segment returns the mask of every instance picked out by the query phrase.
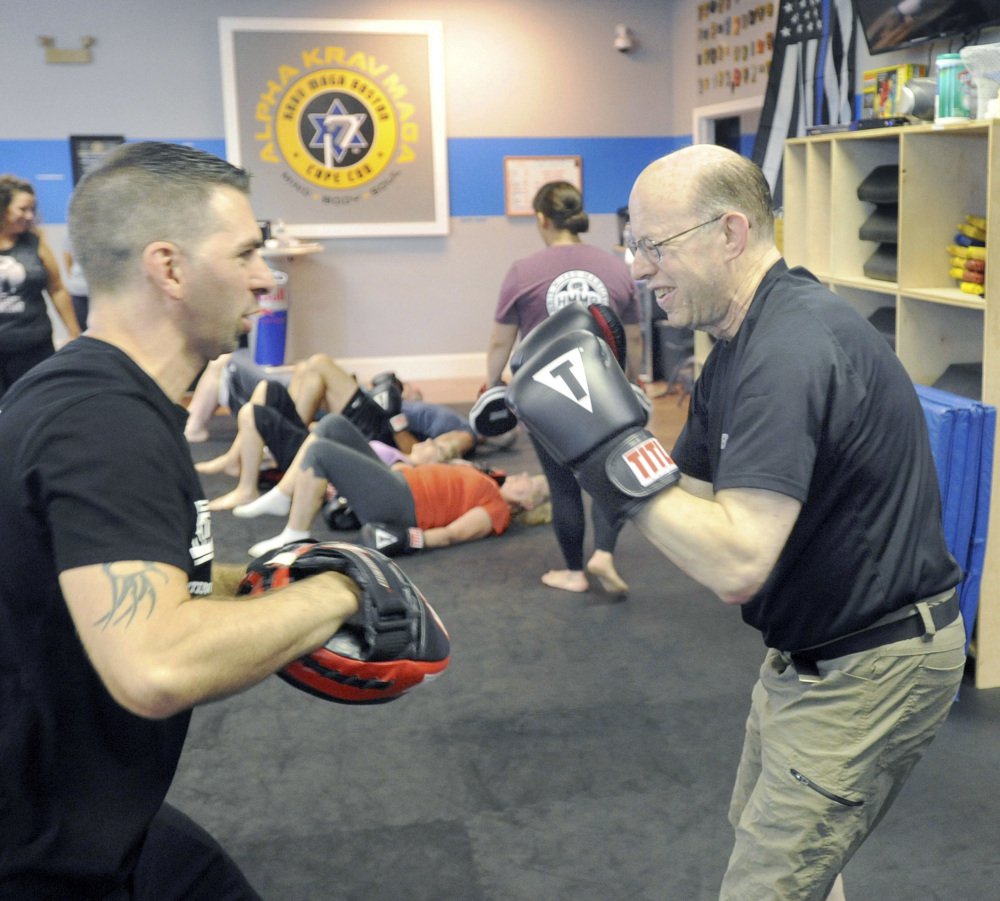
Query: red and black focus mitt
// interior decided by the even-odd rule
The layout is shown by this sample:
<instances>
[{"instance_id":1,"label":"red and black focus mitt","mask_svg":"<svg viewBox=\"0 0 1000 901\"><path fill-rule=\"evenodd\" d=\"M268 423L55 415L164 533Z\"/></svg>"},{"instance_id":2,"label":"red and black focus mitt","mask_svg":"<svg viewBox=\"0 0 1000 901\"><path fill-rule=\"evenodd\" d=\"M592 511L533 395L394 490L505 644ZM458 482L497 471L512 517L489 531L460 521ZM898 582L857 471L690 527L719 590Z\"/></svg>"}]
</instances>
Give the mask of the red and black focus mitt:
<instances>
[{"instance_id":1,"label":"red and black focus mitt","mask_svg":"<svg viewBox=\"0 0 1000 901\"><path fill-rule=\"evenodd\" d=\"M286 666L277 675L297 688L327 700L352 704L386 703L445 670L450 662L450 640L444 625L418 589L394 562L376 551L344 542L294 542L251 562L236 595L257 595L321 572L338 571L353 580L361 590L359 609L323 646Z\"/></svg>"}]
</instances>

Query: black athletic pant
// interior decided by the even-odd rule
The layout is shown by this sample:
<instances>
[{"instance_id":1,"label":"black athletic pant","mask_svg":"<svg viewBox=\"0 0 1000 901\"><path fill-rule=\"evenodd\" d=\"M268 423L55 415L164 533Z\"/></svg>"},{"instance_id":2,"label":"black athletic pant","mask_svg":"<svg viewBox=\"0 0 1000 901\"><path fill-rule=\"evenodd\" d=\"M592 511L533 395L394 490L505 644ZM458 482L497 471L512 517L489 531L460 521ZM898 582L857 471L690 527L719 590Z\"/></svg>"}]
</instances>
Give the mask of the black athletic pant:
<instances>
[{"instance_id":1,"label":"black athletic pant","mask_svg":"<svg viewBox=\"0 0 1000 901\"><path fill-rule=\"evenodd\" d=\"M338 414L328 414L316 426L314 432L315 439L309 446L303 458L303 465L327 479L350 504L351 508L361 523L377 522L397 525L408 528L417 525L413 496L404 478L387 466L372 450L368 440L347 418Z\"/></svg>"},{"instance_id":2,"label":"black athletic pant","mask_svg":"<svg viewBox=\"0 0 1000 901\"><path fill-rule=\"evenodd\" d=\"M152 821L129 887L107 897L104 901L261 901L261 897L250 885L236 864L212 836L181 812L165 803Z\"/></svg>"},{"instance_id":3,"label":"black athletic pant","mask_svg":"<svg viewBox=\"0 0 1000 901\"><path fill-rule=\"evenodd\" d=\"M548 452L529 432L543 471L549 483L552 511L552 525L568 570L582 571L584 567L585 516L582 492L571 469L553 458ZM596 505L591 505L591 517L594 529L594 549L614 553L620 526L616 527Z\"/></svg>"},{"instance_id":4,"label":"black athletic pant","mask_svg":"<svg viewBox=\"0 0 1000 901\"><path fill-rule=\"evenodd\" d=\"M273 456L279 469L287 470L309 433L308 426L300 418L287 388L279 382L268 380L265 404L253 406L255 426ZM385 412L360 387L345 406L342 416L352 423L363 436L371 440L379 440L391 446L395 445L394 437Z\"/></svg>"},{"instance_id":5,"label":"black athletic pant","mask_svg":"<svg viewBox=\"0 0 1000 901\"><path fill-rule=\"evenodd\" d=\"M274 458L278 469L285 470L290 466L309 433L308 426L301 420L286 387L277 381L268 381L265 404L252 406L256 429Z\"/></svg>"}]
</instances>

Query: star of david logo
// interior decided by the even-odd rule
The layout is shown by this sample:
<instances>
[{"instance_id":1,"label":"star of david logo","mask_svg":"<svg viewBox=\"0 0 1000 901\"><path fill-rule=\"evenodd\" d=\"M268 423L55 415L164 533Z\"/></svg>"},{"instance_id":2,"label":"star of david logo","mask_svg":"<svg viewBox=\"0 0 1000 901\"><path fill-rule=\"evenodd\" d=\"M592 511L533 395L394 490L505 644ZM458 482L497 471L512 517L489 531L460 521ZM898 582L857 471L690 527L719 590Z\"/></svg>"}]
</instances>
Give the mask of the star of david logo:
<instances>
[{"instance_id":1,"label":"star of david logo","mask_svg":"<svg viewBox=\"0 0 1000 901\"><path fill-rule=\"evenodd\" d=\"M329 169L342 162L349 152L359 153L369 148L368 142L361 133L361 129L367 118L365 113L348 113L341 100L336 98L325 113L309 113L308 117L315 131L309 143L310 149L322 149L324 154L324 163Z\"/></svg>"}]
</instances>

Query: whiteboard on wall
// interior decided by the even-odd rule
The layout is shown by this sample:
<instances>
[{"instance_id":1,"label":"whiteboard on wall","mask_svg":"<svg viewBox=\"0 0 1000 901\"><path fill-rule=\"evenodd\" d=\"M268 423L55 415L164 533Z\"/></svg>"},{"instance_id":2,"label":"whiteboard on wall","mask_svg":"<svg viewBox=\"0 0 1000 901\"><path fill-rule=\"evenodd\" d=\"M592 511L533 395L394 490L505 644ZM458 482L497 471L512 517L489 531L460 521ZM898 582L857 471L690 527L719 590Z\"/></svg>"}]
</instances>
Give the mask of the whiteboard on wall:
<instances>
[{"instance_id":1,"label":"whiteboard on wall","mask_svg":"<svg viewBox=\"0 0 1000 901\"><path fill-rule=\"evenodd\" d=\"M533 201L535 196L541 186L554 181L567 181L582 192L582 156L504 156L505 208L506 216L534 216Z\"/></svg>"}]
</instances>

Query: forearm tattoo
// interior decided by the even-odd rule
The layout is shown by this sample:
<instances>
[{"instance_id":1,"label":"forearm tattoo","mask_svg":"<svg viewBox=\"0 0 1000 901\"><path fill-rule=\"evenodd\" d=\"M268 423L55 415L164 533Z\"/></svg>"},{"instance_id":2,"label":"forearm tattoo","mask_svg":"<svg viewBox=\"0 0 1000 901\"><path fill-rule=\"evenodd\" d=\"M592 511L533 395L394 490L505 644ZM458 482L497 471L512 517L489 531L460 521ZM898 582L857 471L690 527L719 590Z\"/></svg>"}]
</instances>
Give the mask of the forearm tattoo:
<instances>
[{"instance_id":1,"label":"forearm tattoo","mask_svg":"<svg viewBox=\"0 0 1000 901\"><path fill-rule=\"evenodd\" d=\"M139 568L121 563L102 564L102 567L111 582L112 592L111 609L94 624L105 628L123 623L126 627L132 622L142 607L147 606L147 619L154 611L157 599L157 593L151 576L155 576L166 582L167 576L155 563L143 562Z\"/></svg>"}]
</instances>

